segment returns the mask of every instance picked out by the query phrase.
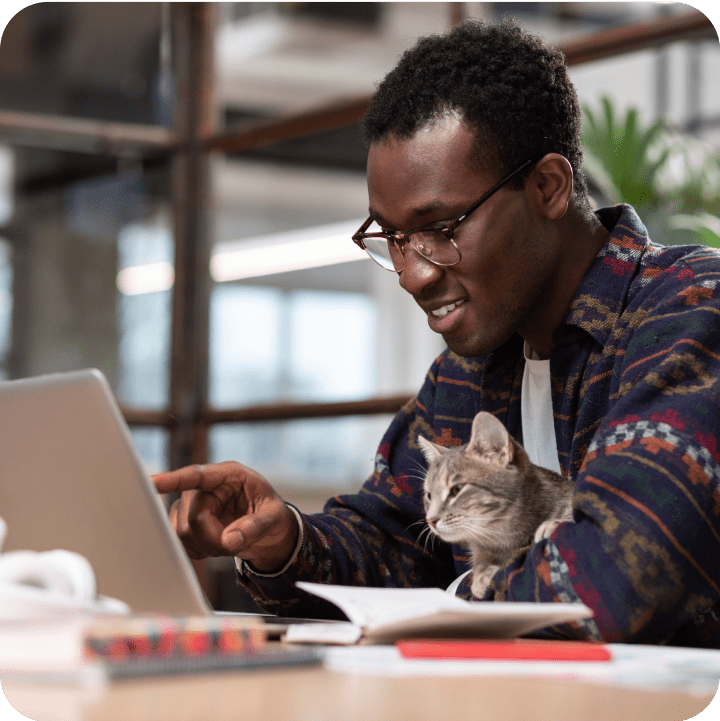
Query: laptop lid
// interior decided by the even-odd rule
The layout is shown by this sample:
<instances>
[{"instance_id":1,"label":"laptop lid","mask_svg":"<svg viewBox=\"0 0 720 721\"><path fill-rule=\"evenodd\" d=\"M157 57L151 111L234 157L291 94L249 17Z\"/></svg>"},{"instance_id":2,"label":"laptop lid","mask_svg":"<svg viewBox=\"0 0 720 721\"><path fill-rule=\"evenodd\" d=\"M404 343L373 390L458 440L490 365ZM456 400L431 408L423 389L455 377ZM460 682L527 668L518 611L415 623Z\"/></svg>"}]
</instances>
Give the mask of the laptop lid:
<instances>
[{"instance_id":1,"label":"laptop lid","mask_svg":"<svg viewBox=\"0 0 720 721\"><path fill-rule=\"evenodd\" d=\"M0 383L0 515L7 523L7 536L2 550L69 550L82 554L90 561L97 579L98 593L125 601L134 612L153 612L190 615L211 613L188 558L167 517L166 510L138 456L129 431L105 377L95 369Z\"/></svg>"}]
</instances>

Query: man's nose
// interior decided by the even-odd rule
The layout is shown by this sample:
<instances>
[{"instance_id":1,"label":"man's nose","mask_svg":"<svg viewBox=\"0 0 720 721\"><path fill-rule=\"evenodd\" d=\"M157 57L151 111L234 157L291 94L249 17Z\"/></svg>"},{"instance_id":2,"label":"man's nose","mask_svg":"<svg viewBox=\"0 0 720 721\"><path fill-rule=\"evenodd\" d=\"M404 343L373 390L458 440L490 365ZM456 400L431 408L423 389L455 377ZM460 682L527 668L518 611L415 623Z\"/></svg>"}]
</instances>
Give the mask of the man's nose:
<instances>
[{"instance_id":1,"label":"man's nose","mask_svg":"<svg viewBox=\"0 0 720 721\"><path fill-rule=\"evenodd\" d=\"M404 268L399 274L399 280L400 286L414 297L420 296L423 290L431 285L440 278L443 272L442 268L432 263L422 256L408 243L405 248L404 259Z\"/></svg>"}]
</instances>

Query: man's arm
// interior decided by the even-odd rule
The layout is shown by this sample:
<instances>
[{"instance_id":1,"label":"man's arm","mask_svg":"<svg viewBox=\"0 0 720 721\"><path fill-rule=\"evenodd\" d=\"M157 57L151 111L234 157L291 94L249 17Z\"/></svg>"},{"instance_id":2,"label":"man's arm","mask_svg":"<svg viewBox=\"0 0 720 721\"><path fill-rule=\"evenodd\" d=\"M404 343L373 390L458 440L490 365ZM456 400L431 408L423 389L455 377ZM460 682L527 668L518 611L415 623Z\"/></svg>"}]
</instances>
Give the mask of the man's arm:
<instances>
[{"instance_id":1,"label":"man's arm","mask_svg":"<svg viewBox=\"0 0 720 721\"><path fill-rule=\"evenodd\" d=\"M302 515L302 544L294 561L280 574L260 574L243 565L238 574L238 580L251 594L255 602L266 610L283 615L332 617L332 608L318 603L318 599L297 589L294 584L299 580L333 584L402 587L446 587L456 578L451 548L444 544L430 544L420 537L426 528L422 498L422 477L426 463L415 439L419 428L430 436L430 416L439 362L433 366L417 399L413 399L396 415L379 445L373 473L357 494L337 496L329 500L322 514Z\"/></svg>"}]
</instances>

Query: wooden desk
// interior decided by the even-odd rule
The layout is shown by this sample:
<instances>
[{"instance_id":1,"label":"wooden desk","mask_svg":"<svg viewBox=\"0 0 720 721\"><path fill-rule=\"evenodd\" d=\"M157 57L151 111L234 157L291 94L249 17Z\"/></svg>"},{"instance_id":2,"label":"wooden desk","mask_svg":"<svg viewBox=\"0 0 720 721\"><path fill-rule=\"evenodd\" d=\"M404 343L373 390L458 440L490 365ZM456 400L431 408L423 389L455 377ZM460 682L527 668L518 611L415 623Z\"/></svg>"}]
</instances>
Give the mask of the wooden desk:
<instances>
[{"instance_id":1,"label":"wooden desk","mask_svg":"<svg viewBox=\"0 0 720 721\"><path fill-rule=\"evenodd\" d=\"M292 721L298 719L317 721L440 721L444 719L491 719L495 721L613 721L678 721L691 718L707 707L713 696L696 697L677 692L652 692L566 681L523 678L484 677L448 678L387 678L332 672L320 667L300 669L229 673L119 682L97 691L57 686L33 686L5 680L2 685L5 695L17 710L35 721Z\"/></svg>"}]
</instances>

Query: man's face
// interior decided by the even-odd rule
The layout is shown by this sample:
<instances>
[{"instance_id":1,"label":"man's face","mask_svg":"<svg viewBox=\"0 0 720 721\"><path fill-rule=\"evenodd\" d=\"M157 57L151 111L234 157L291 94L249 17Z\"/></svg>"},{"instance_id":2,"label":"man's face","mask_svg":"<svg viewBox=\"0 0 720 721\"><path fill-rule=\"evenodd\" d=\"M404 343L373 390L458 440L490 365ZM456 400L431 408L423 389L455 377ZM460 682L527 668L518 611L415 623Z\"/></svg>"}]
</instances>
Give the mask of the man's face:
<instances>
[{"instance_id":1,"label":"man's face","mask_svg":"<svg viewBox=\"0 0 720 721\"><path fill-rule=\"evenodd\" d=\"M471 357L491 352L515 333L530 328L552 291L559 250L538 231L541 226L526 192L503 187L455 229L455 239L463 258L456 266L436 267L408 246L405 251L405 268L399 275L400 285L409 292L427 315L430 328L441 334L450 348L460 356ZM501 179L500 175L470 165L474 134L454 116L449 116L423 129L407 140L393 138L371 145L368 158L368 181L370 212L384 230L403 231L455 218Z\"/></svg>"}]
</instances>

